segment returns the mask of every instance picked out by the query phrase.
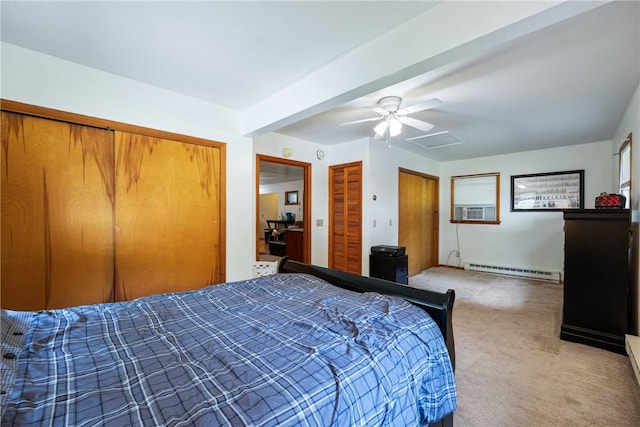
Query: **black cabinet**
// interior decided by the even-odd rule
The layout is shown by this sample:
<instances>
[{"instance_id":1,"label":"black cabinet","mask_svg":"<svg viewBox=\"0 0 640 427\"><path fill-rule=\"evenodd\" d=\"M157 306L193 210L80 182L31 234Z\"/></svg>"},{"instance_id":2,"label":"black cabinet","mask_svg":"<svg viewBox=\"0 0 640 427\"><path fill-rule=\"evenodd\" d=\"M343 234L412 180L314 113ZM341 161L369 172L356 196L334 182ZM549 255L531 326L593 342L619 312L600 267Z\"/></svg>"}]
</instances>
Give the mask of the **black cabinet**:
<instances>
[{"instance_id":1,"label":"black cabinet","mask_svg":"<svg viewBox=\"0 0 640 427\"><path fill-rule=\"evenodd\" d=\"M408 259L407 255L395 256L375 252L370 254L370 277L383 279L408 285Z\"/></svg>"},{"instance_id":2,"label":"black cabinet","mask_svg":"<svg viewBox=\"0 0 640 427\"><path fill-rule=\"evenodd\" d=\"M286 242L277 240L273 240L268 243L269 249L269 254L271 255L283 257L286 256Z\"/></svg>"},{"instance_id":3,"label":"black cabinet","mask_svg":"<svg viewBox=\"0 0 640 427\"><path fill-rule=\"evenodd\" d=\"M565 230L564 295L562 324L560 338L564 340L581 343L620 353L625 354L625 335L628 331L629 319L630 253L630 215L628 210L587 209L589 210L564 210Z\"/></svg>"},{"instance_id":4,"label":"black cabinet","mask_svg":"<svg viewBox=\"0 0 640 427\"><path fill-rule=\"evenodd\" d=\"M285 233L286 255L289 259L297 261L304 262L304 233L303 229L287 229Z\"/></svg>"}]
</instances>

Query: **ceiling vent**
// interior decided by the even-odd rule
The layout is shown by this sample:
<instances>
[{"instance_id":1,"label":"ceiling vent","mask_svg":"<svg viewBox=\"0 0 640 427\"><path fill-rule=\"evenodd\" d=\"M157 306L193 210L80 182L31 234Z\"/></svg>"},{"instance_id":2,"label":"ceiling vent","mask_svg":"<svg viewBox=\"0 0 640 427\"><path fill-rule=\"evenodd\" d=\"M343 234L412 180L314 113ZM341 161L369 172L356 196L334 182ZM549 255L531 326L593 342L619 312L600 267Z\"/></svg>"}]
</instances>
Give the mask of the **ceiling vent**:
<instances>
[{"instance_id":1,"label":"ceiling vent","mask_svg":"<svg viewBox=\"0 0 640 427\"><path fill-rule=\"evenodd\" d=\"M439 132L416 137L408 138L407 141L418 146L426 149L430 149L441 148L465 143L466 142L448 131L442 131L444 132Z\"/></svg>"}]
</instances>

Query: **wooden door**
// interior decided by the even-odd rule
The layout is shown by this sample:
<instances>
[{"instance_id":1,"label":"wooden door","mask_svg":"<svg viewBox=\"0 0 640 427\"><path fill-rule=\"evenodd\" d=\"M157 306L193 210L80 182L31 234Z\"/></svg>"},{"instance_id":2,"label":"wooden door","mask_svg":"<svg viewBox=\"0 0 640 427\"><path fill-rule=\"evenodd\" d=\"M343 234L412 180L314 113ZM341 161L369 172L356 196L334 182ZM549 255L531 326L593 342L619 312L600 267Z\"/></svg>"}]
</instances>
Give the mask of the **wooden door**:
<instances>
[{"instance_id":1,"label":"wooden door","mask_svg":"<svg viewBox=\"0 0 640 427\"><path fill-rule=\"evenodd\" d=\"M329 208L330 212L329 223L329 267L337 270L362 274L362 161L329 167Z\"/></svg>"},{"instance_id":2,"label":"wooden door","mask_svg":"<svg viewBox=\"0 0 640 427\"><path fill-rule=\"evenodd\" d=\"M123 132L116 132L116 298L121 301L151 294L194 289L223 281L221 253L221 148L132 134Z\"/></svg>"},{"instance_id":3,"label":"wooden door","mask_svg":"<svg viewBox=\"0 0 640 427\"><path fill-rule=\"evenodd\" d=\"M113 166L113 133L107 130L2 111L1 246L2 271L1 307L18 310L37 310L111 301L113 297L114 254L113 215L114 191Z\"/></svg>"},{"instance_id":4,"label":"wooden door","mask_svg":"<svg viewBox=\"0 0 640 427\"><path fill-rule=\"evenodd\" d=\"M398 241L400 246L405 246L408 257L408 272L409 276L417 274L426 269L437 266L438 262L438 178L411 171L400 169L399 176L399 229Z\"/></svg>"}]
</instances>

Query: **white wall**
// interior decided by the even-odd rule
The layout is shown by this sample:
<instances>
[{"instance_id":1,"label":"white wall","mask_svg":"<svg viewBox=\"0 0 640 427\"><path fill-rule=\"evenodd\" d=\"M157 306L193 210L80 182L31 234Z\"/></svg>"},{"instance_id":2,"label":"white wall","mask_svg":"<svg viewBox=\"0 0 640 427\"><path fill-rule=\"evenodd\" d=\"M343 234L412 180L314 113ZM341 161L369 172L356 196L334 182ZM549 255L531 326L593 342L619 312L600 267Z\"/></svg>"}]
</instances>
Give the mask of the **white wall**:
<instances>
[{"instance_id":1,"label":"white wall","mask_svg":"<svg viewBox=\"0 0 640 427\"><path fill-rule=\"evenodd\" d=\"M611 179L612 169L611 158L614 152L610 140L572 146L451 162L441 163L440 198L440 263L446 263L449 252L457 248L456 227L460 243L461 265L467 262L487 263L511 267L522 267L563 272L563 223L562 212L510 212L511 175L516 175L585 169L584 208L593 208L594 199L601 191L616 192ZM450 224L450 176L500 172L500 224ZM449 263L457 266L457 259L452 258Z\"/></svg>"},{"instance_id":2,"label":"white wall","mask_svg":"<svg viewBox=\"0 0 640 427\"><path fill-rule=\"evenodd\" d=\"M613 143L616 152L629 133L632 133L632 172L631 207L632 221L634 232L639 232L640 214L640 84L635 92L619 125L615 133ZM640 281L635 276L632 284L633 322L633 327L631 332L638 335L640 328ZM632 254L640 265L640 253ZM617 176L614 176L614 182L617 186Z\"/></svg>"},{"instance_id":3,"label":"white wall","mask_svg":"<svg viewBox=\"0 0 640 427\"><path fill-rule=\"evenodd\" d=\"M227 157L226 225L227 229L226 264L228 281L244 279L251 276L251 262L255 257L255 246L254 227L246 224L255 224L255 175L247 172L252 170L252 139L239 135L240 115L234 111L199 100L154 87L2 42L1 87L0 96L5 99L151 128L218 141L226 143Z\"/></svg>"}]
</instances>

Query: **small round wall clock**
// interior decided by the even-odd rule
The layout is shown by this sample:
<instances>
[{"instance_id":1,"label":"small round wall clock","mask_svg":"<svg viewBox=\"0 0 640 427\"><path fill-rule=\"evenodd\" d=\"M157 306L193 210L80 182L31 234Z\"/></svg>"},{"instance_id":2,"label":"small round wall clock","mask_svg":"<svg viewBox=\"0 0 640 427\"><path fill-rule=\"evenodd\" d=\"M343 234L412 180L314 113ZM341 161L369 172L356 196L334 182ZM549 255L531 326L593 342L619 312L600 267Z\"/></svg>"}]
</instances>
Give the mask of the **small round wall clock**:
<instances>
[{"instance_id":1,"label":"small round wall clock","mask_svg":"<svg viewBox=\"0 0 640 427\"><path fill-rule=\"evenodd\" d=\"M319 149L319 150L316 151L316 155L319 160L322 160L325 156L325 155L324 151Z\"/></svg>"}]
</instances>

